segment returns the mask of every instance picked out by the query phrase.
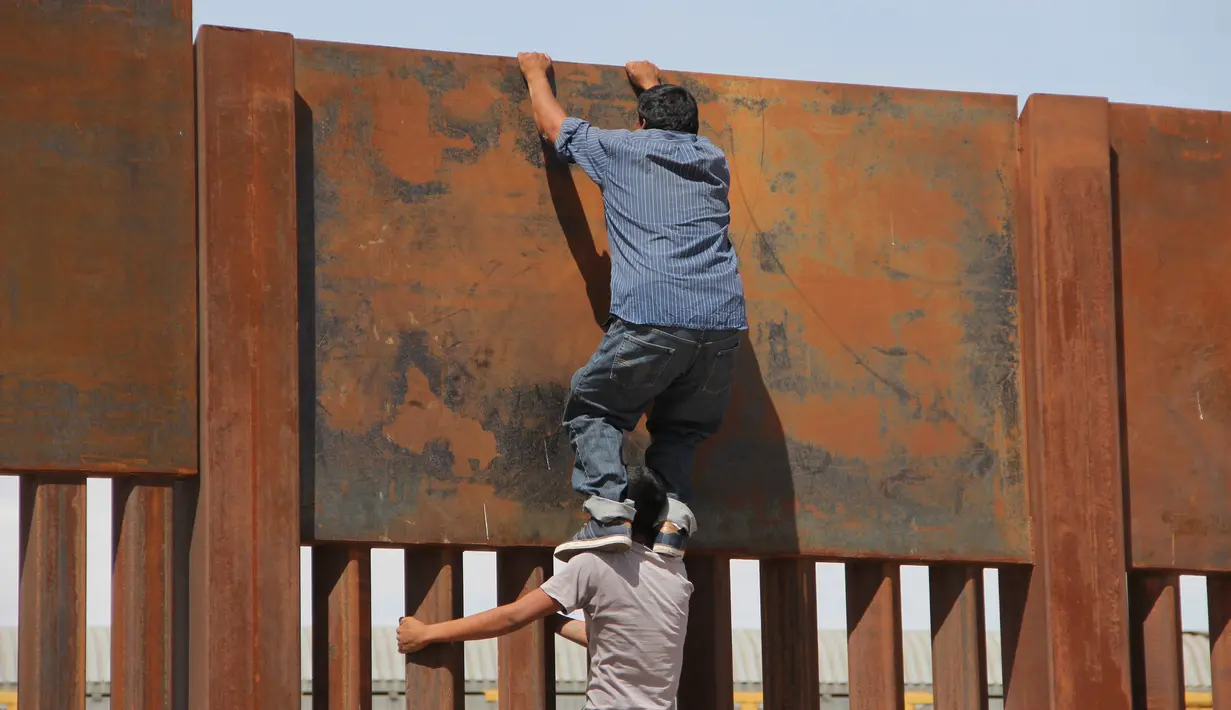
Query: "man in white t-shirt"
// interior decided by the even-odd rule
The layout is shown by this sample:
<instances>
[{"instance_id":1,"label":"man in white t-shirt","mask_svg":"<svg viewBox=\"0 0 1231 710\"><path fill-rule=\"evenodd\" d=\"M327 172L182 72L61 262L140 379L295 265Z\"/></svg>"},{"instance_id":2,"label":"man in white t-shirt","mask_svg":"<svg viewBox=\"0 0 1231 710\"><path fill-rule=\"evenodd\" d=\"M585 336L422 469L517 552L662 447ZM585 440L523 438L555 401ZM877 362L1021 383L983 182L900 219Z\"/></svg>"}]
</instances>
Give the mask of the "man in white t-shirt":
<instances>
[{"instance_id":1,"label":"man in white t-shirt","mask_svg":"<svg viewBox=\"0 0 1231 710\"><path fill-rule=\"evenodd\" d=\"M665 484L653 471L641 466L629 466L629 494L638 512L632 524L633 543L628 550L583 552L572 557L557 575L513 603L461 619L429 625L410 617L402 617L397 634L399 652L411 654L433 643L450 643L495 637L509 633L550 614L553 631L590 649L585 710L673 710L678 687L687 625L689 599L693 589L680 558L657 554L650 549L658 532L657 517L666 500ZM584 610L585 623L558 614Z\"/></svg>"}]
</instances>

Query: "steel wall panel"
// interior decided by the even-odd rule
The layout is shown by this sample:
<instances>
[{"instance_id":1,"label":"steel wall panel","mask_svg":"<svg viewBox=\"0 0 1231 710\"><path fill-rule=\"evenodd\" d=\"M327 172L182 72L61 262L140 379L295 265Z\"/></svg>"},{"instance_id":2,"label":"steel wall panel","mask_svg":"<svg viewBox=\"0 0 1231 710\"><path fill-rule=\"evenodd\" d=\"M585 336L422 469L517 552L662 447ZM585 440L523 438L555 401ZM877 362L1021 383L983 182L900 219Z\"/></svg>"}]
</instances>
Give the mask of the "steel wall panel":
<instances>
[{"instance_id":1,"label":"steel wall panel","mask_svg":"<svg viewBox=\"0 0 1231 710\"><path fill-rule=\"evenodd\" d=\"M731 237L741 257L751 323L728 416L719 437L697 457L699 548L759 555L810 554L1021 560L1030 557L1018 427L1015 260L1012 229L1015 98L693 75L680 76L700 99L704 133L726 150L733 168ZM311 344L316 360L303 381L315 391L313 462L304 472L307 539L514 546L556 543L574 530L581 508L568 483L571 453L559 422L570 375L592 355L608 305L609 271L600 194L577 169L570 172L544 154L531 120L525 82L511 59L297 41L301 238L315 249ZM555 75L565 109L608 128L632 126L634 97L620 69L562 64ZM632 457L647 443L641 430L629 438Z\"/></svg>"},{"instance_id":2,"label":"steel wall panel","mask_svg":"<svg viewBox=\"0 0 1231 710\"><path fill-rule=\"evenodd\" d=\"M677 701L680 710L733 710L733 697L730 690L734 685L734 666L732 636L731 589L731 564L729 558L691 554L686 557L687 574L694 587L689 600L688 626L685 637L684 659L681 671Z\"/></svg>"},{"instance_id":3,"label":"steel wall panel","mask_svg":"<svg viewBox=\"0 0 1231 710\"><path fill-rule=\"evenodd\" d=\"M1126 539L1119 440L1112 208L1113 200L1108 157L1108 103L1098 98L1033 95L1021 117L1019 247L1022 294L1023 373L1035 568L1009 567L1001 570L1002 624L1005 629L1006 710L1051 710L1086 707L1126 710L1130 706Z\"/></svg>"},{"instance_id":4,"label":"steel wall panel","mask_svg":"<svg viewBox=\"0 0 1231 710\"><path fill-rule=\"evenodd\" d=\"M816 562L805 559L771 559L760 562L760 574L762 667L765 710L791 710L819 705L819 638L816 631L818 610L816 582Z\"/></svg>"},{"instance_id":5,"label":"steel wall panel","mask_svg":"<svg viewBox=\"0 0 1231 710\"><path fill-rule=\"evenodd\" d=\"M1231 148L1231 120L1223 113L1112 104L1110 115L1116 194L1116 230L1119 243L1123 387L1132 561L1135 567L1231 572L1231 394L1231 308L1226 281L1231 265L1231 200L1231 160L1224 153Z\"/></svg>"},{"instance_id":6,"label":"steel wall panel","mask_svg":"<svg viewBox=\"0 0 1231 710\"><path fill-rule=\"evenodd\" d=\"M405 553L406 614L426 623L438 623L463 617L463 573L462 550L454 548L410 547ZM460 643L432 645L414 654L406 654L406 710L464 710L466 702L464 645Z\"/></svg>"},{"instance_id":7,"label":"steel wall panel","mask_svg":"<svg viewBox=\"0 0 1231 710\"><path fill-rule=\"evenodd\" d=\"M547 619L537 619L517 630L500 638L498 644L498 694L500 706L503 710L555 710L555 645L559 643L568 644L573 642L555 636ZM498 552L496 561L497 593L497 605L511 604L525 594L539 588L552 575L553 557L549 549L505 549Z\"/></svg>"},{"instance_id":8,"label":"steel wall panel","mask_svg":"<svg viewBox=\"0 0 1231 710\"><path fill-rule=\"evenodd\" d=\"M177 535L175 514L182 509L183 488L171 481L126 477L115 481L112 487L112 562L111 703L116 709L169 710L177 705L177 689L182 697L184 655L181 650L186 648L186 600L182 585L187 575L186 552L182 535Z\"/></svg>"},{"instance_id":9,"label":"steel wall panel","mask_svg":"<svg viewBox=\"0 0 1231 710\"><path fill-rule=\"evenodd\" d=\"M187 473L196 471L196 271L193 152L193 78L190 0L116 0L106 3L0 2L0 267L0 471L48 471Z\"/></svg>"},{"instance_id":10,"label":"steel wall panel","mask_svg":"<svg viewBox=\"0 0 1231 710\"><path fill-rule=\"evenodd\" d=\"M36 476L22 476L20 480L19 626L17 660L21 707L30 710L85 710L86 638L85 620L86 598L86 480L80 477L44 481Z\"/></svg>"},{"instance_id":11,"label":"steel wall panel","mask_svg":"<svg viewBox=\"0 0 1231 710\"><path fill-rule=\"evenodd\" d=\"M851 710L877 710L904 706L904 660L902 642L900 567L895 563L849 562L846 567L846 590L850 703Z\"/></svg>"},{"instance_id":12,"label":"steel wall panel","mask_svg":"<svg viewBox=\"0 0 1231 710\"><path fill-rule=\"evenodd\" d=\"M1182 710L1186 708L1181 621L1179 575L1172 573L1135 572L1130 577L1129 631L1132 654L1132 674L1133 692L1137 707L1152 710Z\"/></svg>"},{"instance_id":13,"label":"steel wall panel","mask_svg":"<svg viewBox=\"0 0 1231 710\"><path fill-rule=\"evenodd\" d=\"M984 611L983 568L960 565L935 565L929 568L929 594L931 625L934 704L935 710L988 710L986 638Z\"/></svg>"},{"instance_id":14,"label":"steel wall panel","mask_svg":"<svg viewBox=\"0 0 1231 710\"><path fill-rule=\"evenodd\" d=\"M1210 675L1214 705L1219 708L1231 706L1231 578L1225 575L1212 575L1207 578L1210 660Z\"/></svg>"},{"instance_id":15,"label":"steel wall panel","mask_svg":"<svg viewBox=\"0 0 1231 710\"><path fill-rule=\"evenodd\" d=\"M197 38L201 313L201 472L191 483L199 486L192 522L189 571L190 641L189 698L191 710L286 708L300 702L300 579L298 455L297 296L294 153L293 45L291 35L203 26Z\"/></svg>"},{"instance_id":16,"label":"steel wall panel","mask_svg":"<svg viewBox=\"0 0 1231 710\"><path fill-rule=\"evenodd\" d=\"M312 571L313 679L312 710L372 710L372 658L371 549L366 547L327 545L313 548Z\"/></svg>"}]
</instances>

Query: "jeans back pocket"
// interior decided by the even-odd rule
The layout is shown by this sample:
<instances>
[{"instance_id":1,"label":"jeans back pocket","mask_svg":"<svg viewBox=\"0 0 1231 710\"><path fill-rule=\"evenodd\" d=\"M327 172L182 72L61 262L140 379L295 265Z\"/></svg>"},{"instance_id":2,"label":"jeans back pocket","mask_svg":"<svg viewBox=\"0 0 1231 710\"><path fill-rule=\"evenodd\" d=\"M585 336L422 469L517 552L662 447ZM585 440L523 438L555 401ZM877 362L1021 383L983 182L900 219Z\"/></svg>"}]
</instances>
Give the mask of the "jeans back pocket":
<instances>
[{"instance_id":1,"label":"jeans back pocket","mask_svg":"<svg viewBox=\"0 0 1231 710\"><path fill-rule=\"evenodd\" d=\"M714 357L709 374L703 387L703 391L709 394L721 394L730 389L732 383L740 342L736 341L734 345L726 349L718 351Z\"/></svg>"},{"instance_id":2,"label":"jeans back pocket","mask_svg":"<svg viewBox=\"0 0 1231 710\"><path fill-rule=\"evenodd\" d=\"M623 388L649 388L655 386L675 353L674 349L667 346L649 342L638 338L630 334L625 334L615 354L609 377Z\"/></svg>"}]
</instances>

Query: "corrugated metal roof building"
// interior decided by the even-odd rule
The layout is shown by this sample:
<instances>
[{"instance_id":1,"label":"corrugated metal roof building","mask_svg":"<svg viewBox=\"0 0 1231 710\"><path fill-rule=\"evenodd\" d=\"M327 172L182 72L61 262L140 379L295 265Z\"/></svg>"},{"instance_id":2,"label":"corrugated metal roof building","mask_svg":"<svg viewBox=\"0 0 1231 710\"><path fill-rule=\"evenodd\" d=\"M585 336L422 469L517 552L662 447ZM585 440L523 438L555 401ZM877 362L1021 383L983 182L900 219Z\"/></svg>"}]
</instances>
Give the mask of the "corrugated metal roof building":
<instances>
[{"instance_id":1,"label":"corrugated metal roof building","mask_svg":"<svg viewBox=\"0 0 1231 710\"><path fill-rule=\"evenodd\" d=\"M373 629L372 673L374 694L397 695L404 693L404 657L396 652L395 629L387 627ZM848 679L846 635L845 631L823 630L819 632L821 692L828 695L845 696ZM762 676L760 631L756 630L736 630L733 636L734 691L760 691ZM467 692L480 694L497 686L497 645L495 640L466 643L465 648L465 679ZM908 689L928 690L931 684L931 652L930 633L926 631L905 631L903 635L904 661L904 679ZM87 696L108 696L110 681L110 629L92 628L87 631ZM1185 633L1183 641L1184 671L1187 690L1201 692L1211 689L1209 639L1205 634ZM576 694L584 691L586 676L586 654L583 648L562 640L556 644L556 671L558 694ZM0 687L13 688L17 681L17 633L15 628L0 628ZM987 637L988 679L992 696L999 696L1002 684L1000 634L992 631ZM302 629L301 653L305 695L311 691L311 628Z\"/></svg>"}]
</instances>

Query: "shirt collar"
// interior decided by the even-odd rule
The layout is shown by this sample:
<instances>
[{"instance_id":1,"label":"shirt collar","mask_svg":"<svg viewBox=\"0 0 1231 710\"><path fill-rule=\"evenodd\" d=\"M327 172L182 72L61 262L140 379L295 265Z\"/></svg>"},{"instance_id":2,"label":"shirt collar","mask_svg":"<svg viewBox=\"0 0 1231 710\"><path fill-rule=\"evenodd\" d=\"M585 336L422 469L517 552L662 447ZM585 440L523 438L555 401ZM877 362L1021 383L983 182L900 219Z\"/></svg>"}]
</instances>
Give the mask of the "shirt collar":
<instances>
[{"instance_id":1,"label":"shirt collar","mask_svg":"<svg viewBox=\"0 0 1231 710\"><path fill-rule=\"evenodd\" d=\"M641 129L641 132L654 135L652 137L678 141L695 141L699 136L691 133L663 130L665 129Z\"/></svg>"}]
</instances>

